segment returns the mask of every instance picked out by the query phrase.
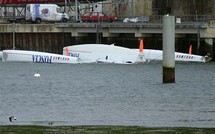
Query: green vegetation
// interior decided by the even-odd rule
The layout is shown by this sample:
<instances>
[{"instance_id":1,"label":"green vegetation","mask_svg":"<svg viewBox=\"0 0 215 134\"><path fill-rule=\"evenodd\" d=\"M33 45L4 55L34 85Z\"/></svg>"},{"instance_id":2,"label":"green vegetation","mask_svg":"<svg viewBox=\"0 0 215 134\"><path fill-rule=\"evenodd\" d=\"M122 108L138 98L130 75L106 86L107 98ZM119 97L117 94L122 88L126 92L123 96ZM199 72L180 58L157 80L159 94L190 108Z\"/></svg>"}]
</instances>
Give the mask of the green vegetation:
<instances>
[{"instance_id":1,"label":"green vegetation","mask_svg":"<svg viewBox=\"0 0 215 134\"><path fill-rule=\"evenodd\" d=\"M34 126L36 125L32 126L23 125L25 126L15 125L6 125L4 126L0 126L0 134L215 134L215 128L172 128L174 127L167 128L163 127L159 128L149 128L137 126Z\"/></svg>"}]
</instances>

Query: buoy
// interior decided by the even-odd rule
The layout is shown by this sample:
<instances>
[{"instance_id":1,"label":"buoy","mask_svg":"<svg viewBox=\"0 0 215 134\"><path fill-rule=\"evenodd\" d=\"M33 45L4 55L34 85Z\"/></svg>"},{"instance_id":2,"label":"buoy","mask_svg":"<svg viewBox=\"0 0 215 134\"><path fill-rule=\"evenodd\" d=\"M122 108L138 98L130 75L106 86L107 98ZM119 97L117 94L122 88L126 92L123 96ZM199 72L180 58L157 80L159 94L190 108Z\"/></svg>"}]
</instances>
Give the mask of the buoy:
<instances>
[{"instance_id":1,"label":"buoy","mask_svg":"<svg viewBox=\"0 0 215 134\"><path fill-rule=\"evenodd\" d=\"M38 73L34 74L34 77L40 77L40 75L41 74Z\"/></svg>"}]
</instances>

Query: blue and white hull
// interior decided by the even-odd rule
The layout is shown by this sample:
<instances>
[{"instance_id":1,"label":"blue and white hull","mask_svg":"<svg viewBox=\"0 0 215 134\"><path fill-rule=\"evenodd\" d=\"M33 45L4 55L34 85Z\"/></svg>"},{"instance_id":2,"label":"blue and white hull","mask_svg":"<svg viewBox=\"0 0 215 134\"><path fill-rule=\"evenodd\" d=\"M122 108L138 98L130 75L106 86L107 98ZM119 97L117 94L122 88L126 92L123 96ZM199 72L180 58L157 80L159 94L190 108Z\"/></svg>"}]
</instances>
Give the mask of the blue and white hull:
<instances>
[{"instance_id":1,"label":"blue and white hull","mask_svg":"<svg viewBox=\"0 0 215 134\"><path fill-rule=\"evenodd\" d=\"M25 62L42 63L70 63L74 64L79 63L79 62L78 58L74 57L67 56L63 55L56 54L43 52L32 51L20 50L3 50L2 55L2 62Z\"/></svg>"}]
</instances>

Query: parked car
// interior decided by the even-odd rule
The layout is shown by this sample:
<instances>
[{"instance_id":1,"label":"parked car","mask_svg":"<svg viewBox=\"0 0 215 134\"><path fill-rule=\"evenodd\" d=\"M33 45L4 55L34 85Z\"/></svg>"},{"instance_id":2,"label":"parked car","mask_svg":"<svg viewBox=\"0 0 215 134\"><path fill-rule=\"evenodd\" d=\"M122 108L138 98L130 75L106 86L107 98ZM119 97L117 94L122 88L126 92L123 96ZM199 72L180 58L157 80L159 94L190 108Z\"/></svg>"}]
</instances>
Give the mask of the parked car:
<instances>
[{"instance_id":1,"label":"parked car","mask_svg":"<svg viewBox=\"0 0 215 134\"><path fill-rule=\"evenodd\" d=\"M125 23L130 23L128 22L137 23L145 23L149 22L149 17L147 16L137 16L139 17L131 18L126 18L122 21Z\"/></svg>"},{"instance_id":2,"label":"parked car","mask_svg":"<svg viewBox=\"0 0 215 134\"><path fill-rule=\"evenodd\" d=\"M117 17L115 16L105 15L104 13L100 12L89 12L91 13L87 13L82 16L81 15L81 20L84 22L113 22L117 20Z\"/></svg>"}]
</instances>

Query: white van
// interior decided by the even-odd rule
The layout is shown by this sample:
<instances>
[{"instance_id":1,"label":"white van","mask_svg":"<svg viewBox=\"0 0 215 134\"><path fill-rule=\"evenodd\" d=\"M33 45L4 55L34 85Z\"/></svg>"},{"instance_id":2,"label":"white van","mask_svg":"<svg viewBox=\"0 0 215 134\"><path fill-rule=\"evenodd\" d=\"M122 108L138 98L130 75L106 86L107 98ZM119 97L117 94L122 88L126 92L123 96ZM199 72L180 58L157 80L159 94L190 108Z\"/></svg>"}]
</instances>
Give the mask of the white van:
<instances>
[{"instance_id":1,"label":"white van","mask_svg":"<svg viewBox=\"0 0 215 134\"><path fill-rule=\"evenodd\" d=\"M41 23L43 21L50 22L50 21L54 22L58 21L67 22L69 18L68 14L61 12L61 10L59 6L55 4L27 4L26 7L26 18L25 16L26 21L36 22L37 23Z\"/></svg>"}]
</instances>

